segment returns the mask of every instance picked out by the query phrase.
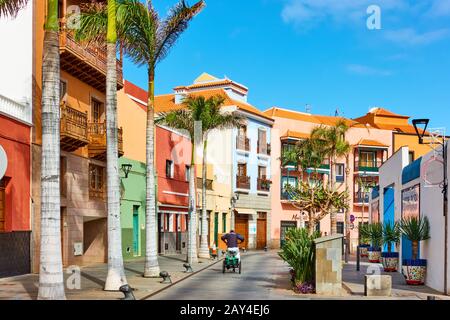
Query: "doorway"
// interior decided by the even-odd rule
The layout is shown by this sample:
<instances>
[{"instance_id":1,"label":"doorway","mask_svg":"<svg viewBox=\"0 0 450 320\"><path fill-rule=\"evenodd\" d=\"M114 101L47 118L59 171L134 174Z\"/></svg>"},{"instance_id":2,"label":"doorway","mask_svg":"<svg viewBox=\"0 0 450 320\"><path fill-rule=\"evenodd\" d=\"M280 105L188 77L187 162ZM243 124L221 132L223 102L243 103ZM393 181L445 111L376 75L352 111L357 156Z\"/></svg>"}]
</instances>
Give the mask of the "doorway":
<instances>
[{"instance_id":1,"label":"doorway","mask_svg":"<svg viewBox=\"0 0 450 320\"><path fill-rule=\"evenodd\" d=\"M394 223L395 206L394 205L395 198L394 193L394 188L391 186L384 189L384 198L383 205L384 203L383 224L385 225ZM386 244L385 243L383 251L388 251L388 245ZM394 250L395 252L395 248L393 243L391 248L393 252Z\"/></svg>"},{"instance_id":2,"label":"doorway","mask_svg":"<svg viewBox=\"0 0 450 320\"><path fill-rule=\"evenodd\" d=\"M133 254L134 256L138 256L140 255L139 248L139 207L138 205L134 205L133 208Z\"/></svg>"},{"instance_id":3,"label":"doorway","mask_svg":"<svg viewBox=\"0 0 450 320\"><path fill-rule=\"evenodd\" d=\"M257 226L257 249L263 249L266 247L267 243L267 217L265 212L263 213L258 213Z\"/></svg>"},{"instance_id":4,"label":"doorway","mask_svg":"<svg viewBox=\"0 0 450 320\"><path fill-rule=\"evenodd\" d=\"M247 248L248 240L248 215L240 215L238 214L235 221L235 232L242 235L244 237L244 241L240 244L239 243L239 248Z\"/></svg>"}]
</instances>

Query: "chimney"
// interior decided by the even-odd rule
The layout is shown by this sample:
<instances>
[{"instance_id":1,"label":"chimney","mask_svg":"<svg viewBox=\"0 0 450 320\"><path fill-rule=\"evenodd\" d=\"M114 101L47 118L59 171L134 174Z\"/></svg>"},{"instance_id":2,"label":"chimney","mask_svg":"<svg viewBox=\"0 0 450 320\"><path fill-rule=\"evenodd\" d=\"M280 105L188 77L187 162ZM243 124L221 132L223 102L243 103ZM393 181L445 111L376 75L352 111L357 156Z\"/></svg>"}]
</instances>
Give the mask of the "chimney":
<instances>
[{"instance_id":1,"label":"chimney","mask_svg":"<svg viewBox=\"0 0 450 320\"><path fill-rule=\"evenodd\" d=\"M175 104L180 104L182 103L184 98L187 96L187 92L186 89L182 88L184 89L175 89Z\"/></svg>"}]
</instances>

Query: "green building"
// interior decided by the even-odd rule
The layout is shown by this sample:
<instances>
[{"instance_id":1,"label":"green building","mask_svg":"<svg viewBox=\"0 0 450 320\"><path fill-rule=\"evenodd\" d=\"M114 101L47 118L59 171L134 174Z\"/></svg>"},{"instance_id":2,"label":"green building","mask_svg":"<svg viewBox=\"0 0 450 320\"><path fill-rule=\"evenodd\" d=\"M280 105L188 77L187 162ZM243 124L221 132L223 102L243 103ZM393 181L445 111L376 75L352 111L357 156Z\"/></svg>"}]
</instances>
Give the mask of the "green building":
<instances>
[{"instance_id":1,"label":"green building","mask_svg":"<svg viewBox=\"0 0 450 320\"><path fill-rule=\"evenodd\" d=\"M146 172L146 167L144 163L123 157L119 159L119 167L125 164L131 164L132 166L127 178L124 178L125 175L122 169L120 174L121 178L121 217L122 239L122 250L124 259L127 260L145 256L145 224L146 182L145 178Z\"/></svg>"}]
</instances>

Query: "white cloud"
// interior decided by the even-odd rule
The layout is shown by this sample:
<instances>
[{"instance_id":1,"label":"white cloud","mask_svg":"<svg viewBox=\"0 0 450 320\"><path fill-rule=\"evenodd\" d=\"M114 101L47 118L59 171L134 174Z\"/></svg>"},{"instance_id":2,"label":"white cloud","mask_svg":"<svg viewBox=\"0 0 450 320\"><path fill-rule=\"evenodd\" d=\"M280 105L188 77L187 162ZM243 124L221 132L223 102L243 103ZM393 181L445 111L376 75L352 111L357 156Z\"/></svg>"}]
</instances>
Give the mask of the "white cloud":
<instances>
[{"instance_id":1,"label":"white cloud","mask_svg":"<svg viewBox=\"0 0 450 320\"><path fill-rule=\"evenodd\" d=\"M426 32L422 33L417 32L415 29L411 28L403 28L405 29L391 30L386 31L385 36L386 39L397 44L404 45L426 45L440 40L449 36L450 34L450 29L445 28Z\"/></svg>"},{"instance_id":2,"label":"white cloud","mask_svg":"<svg viewBox=\"0 0 450 320\"><path fill-rule=\"evenodd\" d=\"M381 69L375 68L369 66L357 64L350 64L348 65L347 66L347 71L353 74L371 76L388 76L392 75L392 72L388 70Z\"/></svg>"}]
</instances>

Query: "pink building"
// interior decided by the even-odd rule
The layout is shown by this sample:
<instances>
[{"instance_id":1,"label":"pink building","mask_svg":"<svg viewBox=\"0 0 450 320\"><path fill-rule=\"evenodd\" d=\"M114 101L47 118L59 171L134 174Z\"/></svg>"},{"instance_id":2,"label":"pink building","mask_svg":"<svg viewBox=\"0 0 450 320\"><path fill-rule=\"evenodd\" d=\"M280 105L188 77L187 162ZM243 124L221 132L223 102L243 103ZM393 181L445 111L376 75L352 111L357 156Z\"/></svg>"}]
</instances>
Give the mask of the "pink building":
<instances>
[{"instance_id":1,"label":"pink building","mask_svg":"<svg viewBox=\"0 0 450 320\"><path fill-rule=\"evenodd\" d=\"M308 138L312 129L321 125L332 126L341 118L328 116L315 115L273 107L264 112L275 120L271 135L272 165L272 190L271 247L279 247L284 240L284 234L287 229L294 226L301 227L308 223L306 216L302 217L299 210L289 201L289 197L284 191L287 184L296 186L298 181L303 179L303 175L295 165L287 165L282 168L280 158L283 150L292 146L302 139ZM352 221L349 226L351 230L351 249L355 250L358 240L357 224L361 221L368 222L368 192L363 193L362 185L374 186L378 184L379 167L392 153L392 131L374 128L346 118L347 123L350 128L346 137L352 148L348 160L344 158L337 160L335 167L337 187L341 190L349 189L351 201L349 215ZM324 163L318 170L319 174L318 178L327 180L330 172L330 163ZM322 220L318 226L323 234L330 234L330 218L328 216ZM337 214L338 232L345 234L345 213L341 212Z\"/></svg>"}]
</instances>

